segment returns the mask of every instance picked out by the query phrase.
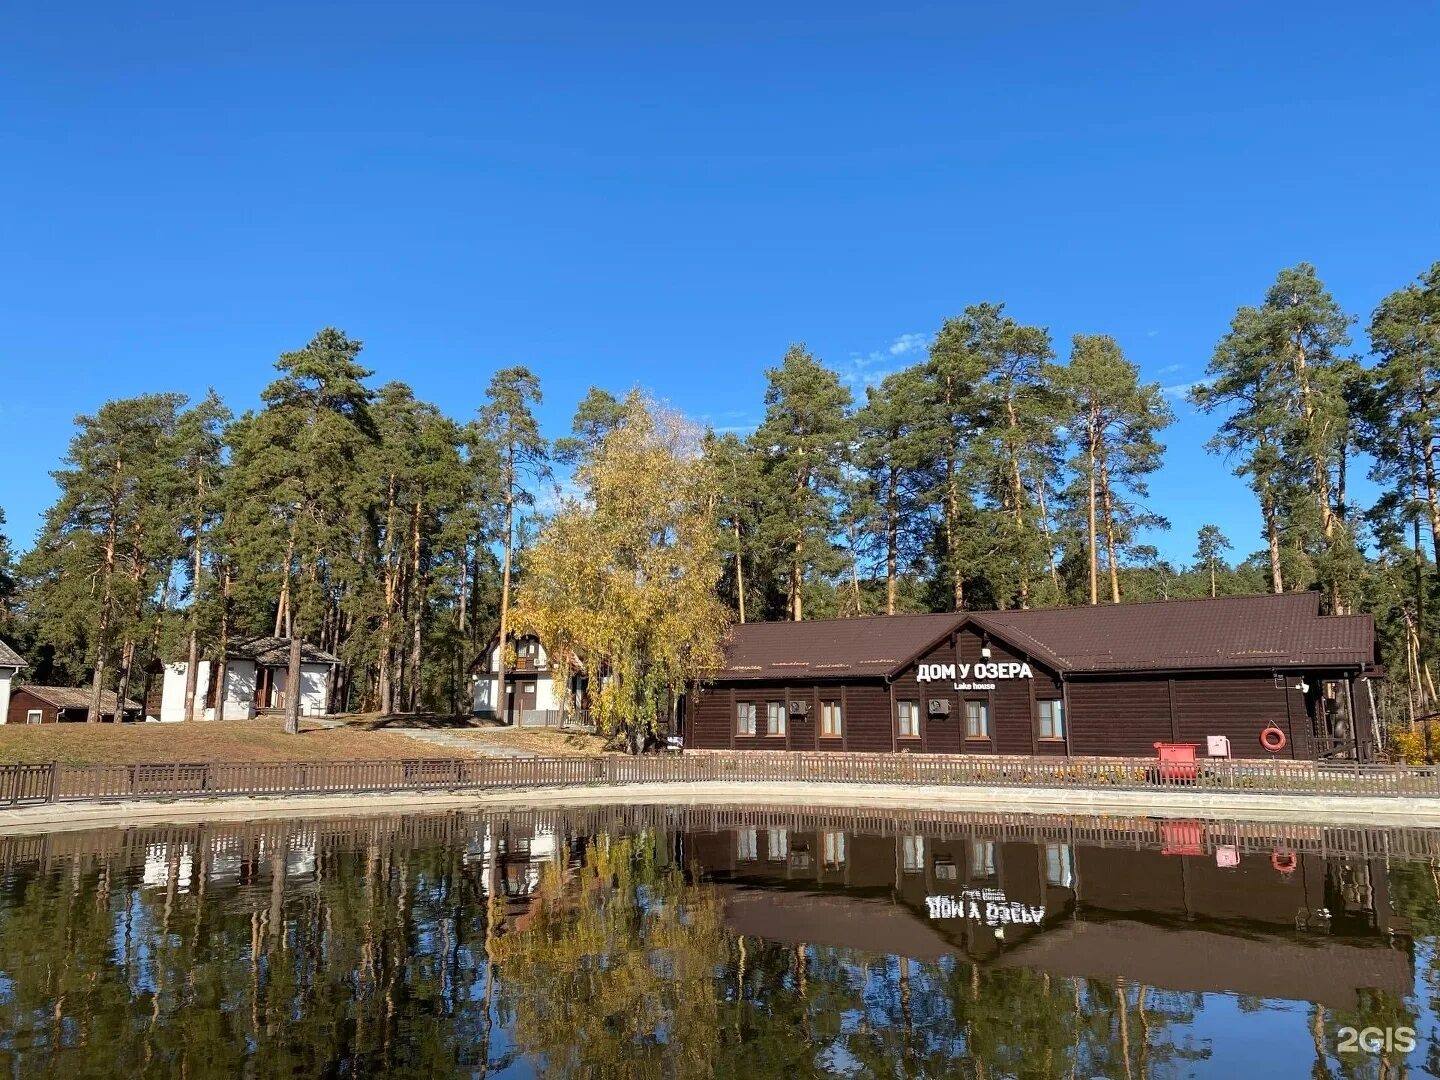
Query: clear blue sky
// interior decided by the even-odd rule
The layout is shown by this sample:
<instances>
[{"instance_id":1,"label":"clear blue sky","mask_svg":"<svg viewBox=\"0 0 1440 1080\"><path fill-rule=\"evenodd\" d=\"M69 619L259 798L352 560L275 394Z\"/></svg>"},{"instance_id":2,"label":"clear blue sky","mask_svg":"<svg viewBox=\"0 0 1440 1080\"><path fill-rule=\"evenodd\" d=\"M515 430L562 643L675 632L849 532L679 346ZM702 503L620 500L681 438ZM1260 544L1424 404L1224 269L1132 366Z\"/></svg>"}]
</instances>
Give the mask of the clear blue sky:
<instances>
[{"instance_id":1,"label":"clear blue sky","mask_svg":"<svg viewBox=\"0 0 1440 1080\"><path fill-rule=\"evenodd\" d=\"M21 548L32 539L75 415L119 395L216 386L238 412L254 403L276 356L331 323L362 339L377 379L402 378L457 417L472 414L495 367L524 362L542 376L548 433L561 434L586 387L643 385L717 427L744 427L759 418L764 372L797 339L856 381L921 356L913 344L969 302L1003 299L1017 318L1049 326L1063 354L1073 332L1111 332L1150 377L1176 388L1197 379L1236 305L1257 301L1279 268L1309 259L1348 309L1361 315L1440 256L1440 10L1434 3L1205 4L1194 19L1165 4L726 5L692 13L683 5L311 4L289 0L239 5L21 4L8 13L0 51L0 221L0 499ZM1260 546L1252 497L1200 448L1214 425L1182 405L1153 504L1176 524L1163 549L1186 559L1201 522L1219 520L1244 553Z\"/></svg>"}]
</instances>

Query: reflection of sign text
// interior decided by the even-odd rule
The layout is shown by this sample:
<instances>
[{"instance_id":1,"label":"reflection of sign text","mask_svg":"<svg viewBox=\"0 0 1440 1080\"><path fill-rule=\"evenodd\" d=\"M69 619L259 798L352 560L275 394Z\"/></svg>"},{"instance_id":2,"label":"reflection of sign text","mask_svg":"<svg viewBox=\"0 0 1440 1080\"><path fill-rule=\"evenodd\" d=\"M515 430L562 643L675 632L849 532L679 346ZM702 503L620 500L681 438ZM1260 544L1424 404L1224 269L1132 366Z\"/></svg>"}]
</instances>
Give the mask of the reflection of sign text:
<instances>
[{"instance_id":1,"label":"reflection of sign text","mask_svg":"<svg viewBox=\"0 0 1440 1080\"><path fill-rule=\"evenodd\" d=\"M962 919L979 922L988 926L1017 925L1040 925L1045 915L1045 906L1027 905L1010 900L1000 889L964 889L958 895L930 896L926 898L929 917L933 919Z\"/></svg>"}]
</instances>

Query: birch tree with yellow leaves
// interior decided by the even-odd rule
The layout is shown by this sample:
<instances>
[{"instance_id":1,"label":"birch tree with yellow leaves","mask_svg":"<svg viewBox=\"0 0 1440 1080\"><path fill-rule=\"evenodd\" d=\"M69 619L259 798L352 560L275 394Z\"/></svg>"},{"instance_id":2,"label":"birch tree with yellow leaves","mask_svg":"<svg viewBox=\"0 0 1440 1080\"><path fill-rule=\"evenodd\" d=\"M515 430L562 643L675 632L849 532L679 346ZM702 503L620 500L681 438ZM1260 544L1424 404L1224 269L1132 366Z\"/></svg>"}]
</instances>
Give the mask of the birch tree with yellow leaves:
<instances>
[{"instance_id":1,"label":"birch tree with yellow leaves","mask_svg":"<svg viewBox=\"0 0 1440 1080\"><path fill-rule=\"evenodd\" d=\"M563 663L590 676L590 711L611 741L638 753L673 715L677 700L692 683L705 679L721 664L730 613L717 594L724 556L716 519L716 484L700 448L700 432L682 417L636 391L626 398L618 421L579 457L574 479L580 493L564 500L525 555L515 614L516 630L537 634L555 665Z\"/></svg>"}]
</instances>

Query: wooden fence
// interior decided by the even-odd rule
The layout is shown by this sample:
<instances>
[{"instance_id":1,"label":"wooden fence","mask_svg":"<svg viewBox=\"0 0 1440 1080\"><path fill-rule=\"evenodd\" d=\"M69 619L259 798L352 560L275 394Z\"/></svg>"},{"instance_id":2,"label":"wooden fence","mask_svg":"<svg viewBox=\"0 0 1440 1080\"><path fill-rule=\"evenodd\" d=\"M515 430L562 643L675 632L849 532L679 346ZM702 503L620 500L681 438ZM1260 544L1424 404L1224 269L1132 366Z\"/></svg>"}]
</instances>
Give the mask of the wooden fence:
<instances>
[{"instance_id":1,"label":"wooden fence","mask_svg":"<svg viewBox=\"0 0 1440 1080\"><path fill-rule=\"evenodd\" d=\"M642 783L779 782L1110 790L1174 789L1265 794L1440 796L1440 767L1240 761L1203 762L1191 775L1177 775L1146 759L981 758L937 755L749 752L742 751L630 756L539 758L483 758L307 763L184 763L93 766L45 765L0 765L0 807L47 802L259 795L374 793L404 791L599 786Z\"/></svg>"}]
</instances>

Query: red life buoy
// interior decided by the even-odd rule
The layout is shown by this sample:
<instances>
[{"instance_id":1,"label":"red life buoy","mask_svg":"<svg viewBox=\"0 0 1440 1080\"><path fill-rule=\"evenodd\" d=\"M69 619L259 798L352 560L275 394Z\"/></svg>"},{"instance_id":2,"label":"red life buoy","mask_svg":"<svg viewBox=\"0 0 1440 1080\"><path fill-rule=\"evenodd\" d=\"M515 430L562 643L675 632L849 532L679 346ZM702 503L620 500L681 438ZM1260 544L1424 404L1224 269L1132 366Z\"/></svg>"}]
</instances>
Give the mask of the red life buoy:
<instances>
[{"instance_id":1,"label":"red life buoy","mask_svg":"<svg viewBox=\"0 0 1440 1080\"><path fill-rule=\"evenodd\" d=\"M1264 749L1272 753L1277 753L1287 745L1287 739L1285 733L1278 727L1271 725L1260 732L1259 740Z\"/></svg>"},{"instance_id":2,"label":"red life buoy","mask_svg":"<svg viewBox=\"0 0 1440 1080\"><path fill-rule=\"evenodd\" d=\"M1297 862L1295 853L1277 850L1271 855L1271 864L1274 869L1283 874L1288 874L1296 870Z\"/></svg>"}]
</instances>

